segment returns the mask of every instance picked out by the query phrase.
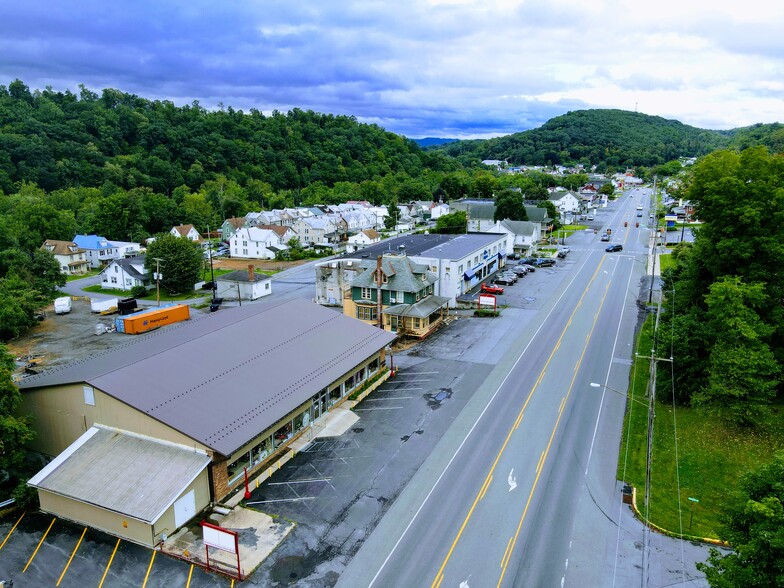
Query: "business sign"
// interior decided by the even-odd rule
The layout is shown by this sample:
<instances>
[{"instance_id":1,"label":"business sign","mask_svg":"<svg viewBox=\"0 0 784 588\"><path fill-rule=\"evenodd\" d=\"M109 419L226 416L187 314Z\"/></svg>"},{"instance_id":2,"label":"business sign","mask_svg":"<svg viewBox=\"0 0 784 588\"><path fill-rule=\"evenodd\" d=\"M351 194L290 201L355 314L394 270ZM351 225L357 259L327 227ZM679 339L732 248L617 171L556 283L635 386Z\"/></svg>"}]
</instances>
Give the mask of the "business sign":
<instances>
[{"instance_id":1,"label":"business sign","mask_svg":"<svg viewBox=\"0 0 784 588\"><path fill-rule=\"evenodd\" d=\"M478 308L487 307L492 307L495 311L497 308L496 296L491 294L480 294L478 298Z\"/></svg>"}]
</instances>

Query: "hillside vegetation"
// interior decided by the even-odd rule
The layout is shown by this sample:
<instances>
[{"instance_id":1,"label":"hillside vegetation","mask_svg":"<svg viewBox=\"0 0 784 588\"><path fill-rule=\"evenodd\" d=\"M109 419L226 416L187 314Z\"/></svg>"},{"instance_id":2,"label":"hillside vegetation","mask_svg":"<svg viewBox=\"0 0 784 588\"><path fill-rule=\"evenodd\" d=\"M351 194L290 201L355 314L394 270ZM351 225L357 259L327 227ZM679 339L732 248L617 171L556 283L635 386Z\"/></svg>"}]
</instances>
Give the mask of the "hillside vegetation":
<instances>
[{"instance_id":1,"label":"hillside vegetation","mask_svg":"<svg viewBox=\"0 0 784 588\"><path fill-rule=\"evenodd\" d=\"M656 116L620 110L594 109L570 112L550 120L539 128L487 140L460 141L446 145L430 147L431 150L440 150L466 163L473 160L492 159L506 160L510 165L548 165L580 163L613 168L659 165L678 158L700 156L721 148L741 149L756 145L763 145L780 152L784 146L784 130L779 124L761 125L728 131L704 130Z\"/></svg>"}]
</instances>

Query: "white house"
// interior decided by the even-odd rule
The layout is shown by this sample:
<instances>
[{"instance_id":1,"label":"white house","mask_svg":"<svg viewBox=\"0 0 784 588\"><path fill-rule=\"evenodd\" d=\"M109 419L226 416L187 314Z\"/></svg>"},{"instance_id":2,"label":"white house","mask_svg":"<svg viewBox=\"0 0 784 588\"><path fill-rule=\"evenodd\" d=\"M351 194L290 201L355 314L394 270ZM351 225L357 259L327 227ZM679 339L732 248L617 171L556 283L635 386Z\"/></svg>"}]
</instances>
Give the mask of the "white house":
<instances>
[{"instance_id":1,"label":"white house","mask_svg":"<svg viewBox=\"0 0 784 588\"><path fill-rule=\"evenodd\" d=\"M265 225L257 225L256 228L265 230L269 230L277 234L283 244L286 245L292 238L296 237L296 233L294 231L291 227L276 225Z\"/></svg>"},{"instance_id":2,"label":"white house","mask_svg":"<svg viewBox=\"0 0 784 588\"><path fill-rule=\"evenodd\" d=\"M514 254L529 255L534 253L537 244L541 238L541 229L539 223L527 221L514 221L507 219L502 221L498 221L495 225L485 232L496 233L506 234L505 254Z\"/></svg>"},{"instance_id":3,"label":"white house","mask_svg":"<svg viewBox=\"0 0 784 588\"><path fill-rule=\"evenodd\" d=\"M372 244L380 242L381 238L379 233L374 229L366 229L348 238L347 243L346 251L350 253L368 246Z\"/></svg>"},{"instance_id":4,"label":"white house","mask_svg":"<svg viewBox=\"0 0 784 588\"><path fill-rule=\"evenodd\" d=\"M254 227L240 229L234 233L229 241L231 254L233 257L255 259L275 259L277 252L287 249L280 236L275 231Z\"/></svg>"},{"instance_id":5,"label":"white house","mask_svg":"<svg viewBox=\"0 0 784 588\"><path fill-rule=\"evenodd\" d=\"M430 214L431 220L436 220L442 216L450 213L450 208L448 204L439 202L433 202L430 207Z\"/></svg>"},{"instance_id":6,"label":"white house","mask_svg":"<svg viewBox=\"0 0 784 588\"><path fill-rule=\"evenodd\" d=\"M236 270L228 273L216 278L216 297L223 298L229 300L246 300L251 301L272 294L271 279L268 275L255 272L254 266L250 263L247 270Z\"/></svg>"},{"instance_id":7,"label":"white house","mask_svg":"<svg viewBox=\"0 0 784 588\"><path fill-rule=\"evenodd\" d=\"M564 213L576 213L580 211L581 207L581 201L580 197L569 191L565 192L555 192L549 195L549 199L555 206L558 211Z\"/></svg>"},{"instance_id":8,"label":"white house","mask_svg":"<svg viewBox=\"0 0 784 588\"><path fill-rule=\"evenodd\" d=\"M198 231L194 228L192 224L173 226L169 233L176 237L183 237L197 243L201 243L203 241Z\"/></svg>"},{"instance_id":9,"label":"white house","mask_svg":"<svg viewBox=\"0 0 784 588\"><path fill-rule=\"evenodd\" d=\"M145 268L145 255L130 258L117 259L110 262L108 266L101 272L101 287L107 289L116 289L129 291L136 286L147 286L151 281L151 275Z\"/></svg>"}]
</instances>

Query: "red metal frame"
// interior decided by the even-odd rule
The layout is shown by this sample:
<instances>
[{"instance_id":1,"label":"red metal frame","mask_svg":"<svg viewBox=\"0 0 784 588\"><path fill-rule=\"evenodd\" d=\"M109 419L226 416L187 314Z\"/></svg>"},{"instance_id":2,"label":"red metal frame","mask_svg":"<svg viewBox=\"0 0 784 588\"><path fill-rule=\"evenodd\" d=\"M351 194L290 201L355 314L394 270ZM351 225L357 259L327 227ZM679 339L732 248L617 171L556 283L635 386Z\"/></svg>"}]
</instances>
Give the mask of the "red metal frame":
<instances>
[{"instance_id":1,"label":"red metal frame","mask_svg":"<svg viewBox=\"0 0 784 588\"><path fill-rule=\"evenodd\" d=\"M238 538L238 533L234 531L203 521L199 524L203 527L207 527L225 534L231 535L234 539L234 545L237 558L237 576L238 580L242 581L242 576L240 562L240 558ZM207 564L207 570L211 571L209 555L209 549L210 545L205 540L205 544ZM222 549L216 546L212 546L220 550Z\"/></svg>"}]
</instances>

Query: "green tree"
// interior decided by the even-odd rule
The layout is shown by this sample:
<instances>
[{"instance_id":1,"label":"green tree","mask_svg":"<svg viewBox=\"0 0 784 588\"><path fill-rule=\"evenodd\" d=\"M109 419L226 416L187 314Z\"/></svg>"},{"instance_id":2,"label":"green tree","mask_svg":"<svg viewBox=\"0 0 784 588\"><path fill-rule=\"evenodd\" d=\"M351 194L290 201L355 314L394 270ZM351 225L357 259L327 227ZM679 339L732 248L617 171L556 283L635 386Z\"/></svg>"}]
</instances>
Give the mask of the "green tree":
<instances>
[{"instance_id":1,"label":"green tree","mask_svg":"<svg viewBox=\"0 0 784 588\"><path fill-rule=\"evenodd\" d=\"M195 283L199 280L203 257L201 247L188 239L174 236L167 233L158 236L154 242L148 245L145 263L146 269L152 272L156 271L156 258L160 260L161 286L167 293L174 294L192 291Z\"/></svg>"},{"instance_id":2,"label":"green tree","mask_svg":"<svg viewBox=\"0 0 784 588\"><path fill-rule=\"evenodd\" d=\"M716 338L710 353L709 364L709 378L706 386L692 398L695 404L709 407L723 413L728 412L734 422L746 426L757 424L767 413L780 379L780 369L766 341L773 329L762 321L757 311L768 303L763 283L745 284L737 277L723 277L712 284L706 299L709 326Z\"/></svg>"},{"instance_id":3,"label":"green tree","mask_svg":"<svg viewBox=\"0 0 784 588\"><path fill-rule=\"evenodd\" d=\"M713 547L706 562L697 564L697 569L704 573L710 586L717 588L767 588L784 586L784 465L784 452L776 452L772 462L741 478L739 489L723 509L719 537L733 546L733 552L724 554Z\"/></svg>"},{"instance_id":4,"label":"green tree","mask_svg":"<svg viewBox=\"0 0 784 588\"><path fill-rule=\"evenodd\" d=\"M496 206L494 214L494 221L509 219L515 221L523 221L528 220L527 214L521 195L510 190L502 190L496 198Z\"/></svg>"},{"instance_id":5,"label":"green tree","mask_svg":"<svg viewBox=\"0 0 784 588\"><path fill-rule=\"evenodd\" d=\"M21 485L26 484L26 478L23 466L26 454L26 446L33 438L34 434L30 426L29 417L18 415L18 410L21 403L21 394L12 379L12 371L14 367L13 357L8 354L4 345L0 345L0 477L7 477Z\"/></svg>"},{"instance_id":6,"label":"green tree","mask_svg":"<svg viewBox=\"0 0 784 588\"><path fill-rule=\"evenodd\" d=\"M436 221L435 233L457 234L467 233L467 215L465 211L454 211L456 212L440 216Z\"/></svg>"},{"instance_id":7,"label":"green tree","mask_svg":"<svg viewBox=\"0 0 784 588\"><path fill-rule=\"evenodd\" d=\"M613 184L610 182L606 182L608 183L603 184L599 190L599 194L601 194L609 196L613 196L615 190Z\"/></svg>"}]
</instances>

